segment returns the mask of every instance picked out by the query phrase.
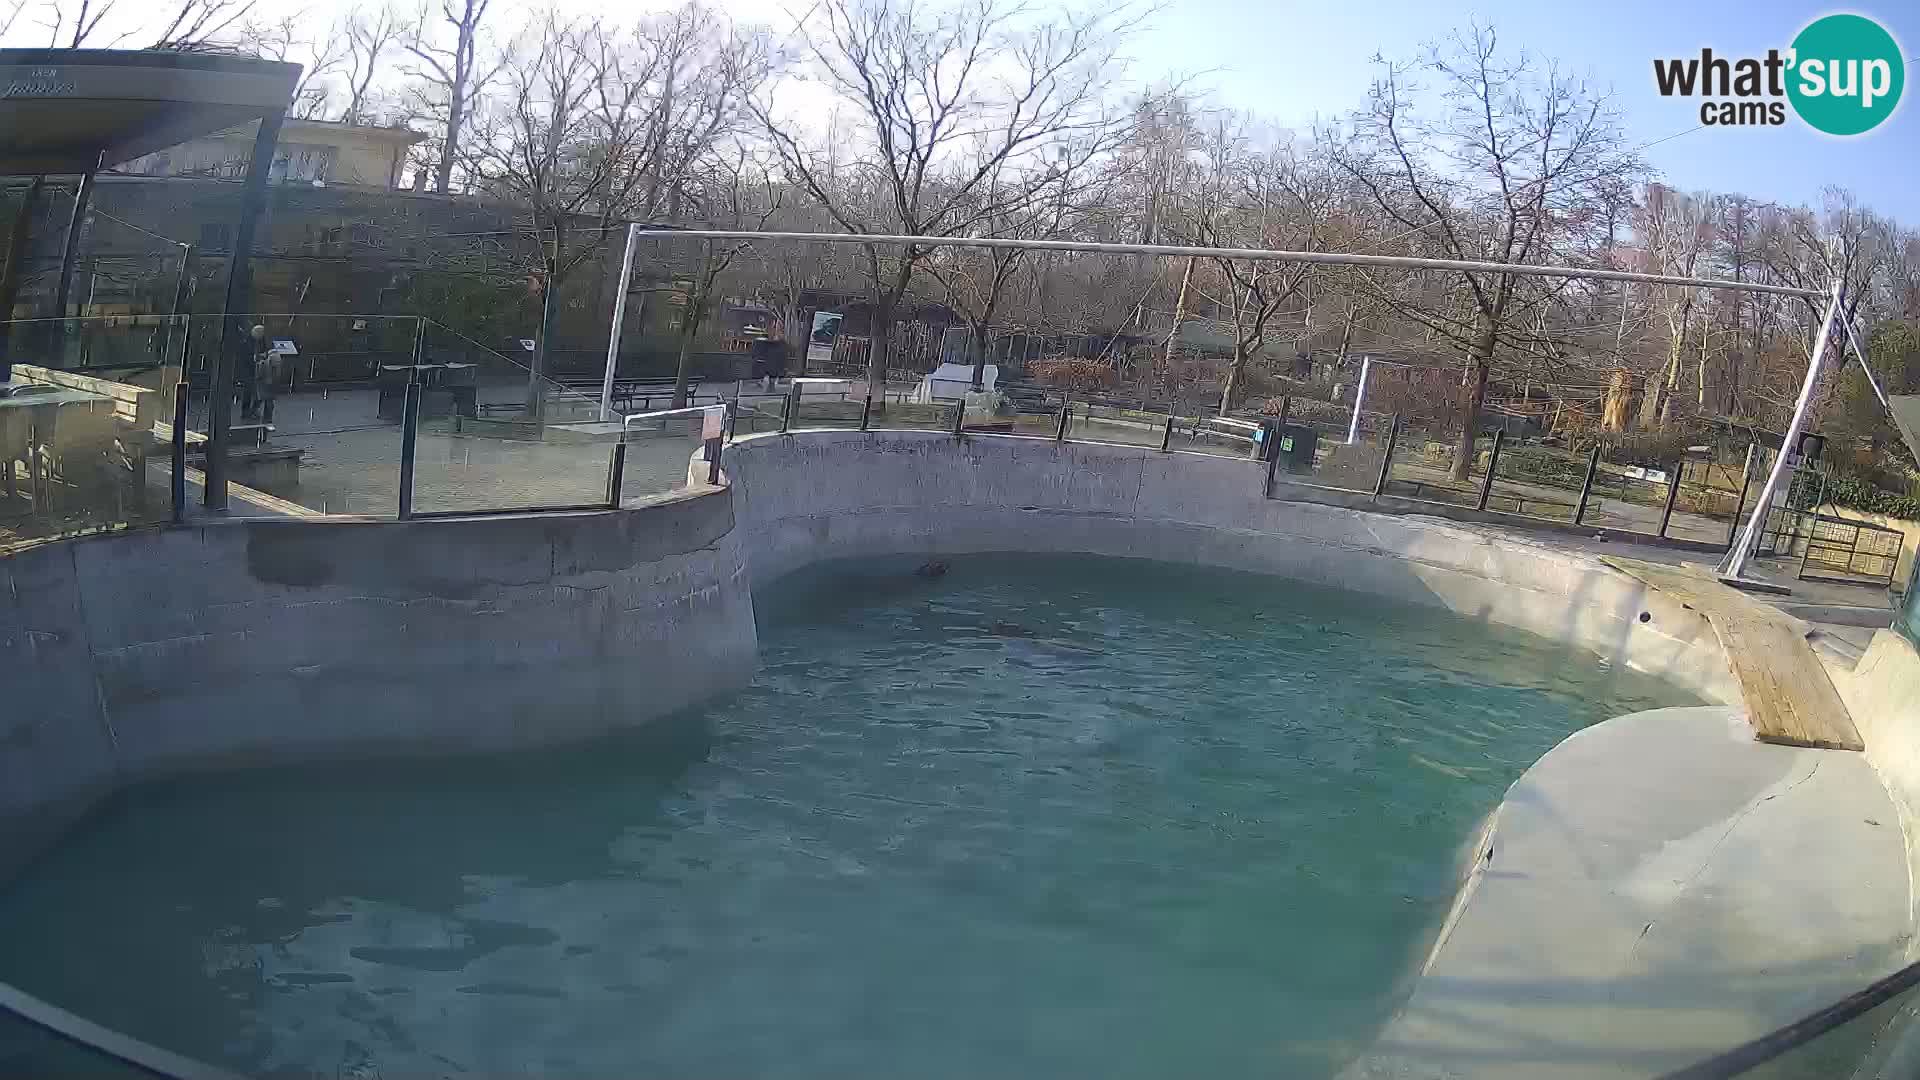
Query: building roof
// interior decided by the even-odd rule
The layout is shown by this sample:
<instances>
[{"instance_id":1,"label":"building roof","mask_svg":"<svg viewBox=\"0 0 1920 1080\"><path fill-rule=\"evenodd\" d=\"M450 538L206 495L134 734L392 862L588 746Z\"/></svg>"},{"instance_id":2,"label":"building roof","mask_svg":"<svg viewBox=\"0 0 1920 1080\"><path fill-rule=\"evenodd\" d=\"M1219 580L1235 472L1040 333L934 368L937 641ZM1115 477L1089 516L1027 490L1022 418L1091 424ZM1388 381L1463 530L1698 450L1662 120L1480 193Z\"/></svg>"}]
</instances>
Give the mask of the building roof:
<instances>
[{"instance_id":1,"label":"building roof","mask_svg":"<svg viewBox=\"0 0 1920 1080\"><path fill-rule=\"evenodd\" d=\"M108 166L200 136L237 127L287 107L300 74L300 65L246 58L172 52L76 49L0 50L0 175L77 174Z\"/></svg>"}]
</instances>

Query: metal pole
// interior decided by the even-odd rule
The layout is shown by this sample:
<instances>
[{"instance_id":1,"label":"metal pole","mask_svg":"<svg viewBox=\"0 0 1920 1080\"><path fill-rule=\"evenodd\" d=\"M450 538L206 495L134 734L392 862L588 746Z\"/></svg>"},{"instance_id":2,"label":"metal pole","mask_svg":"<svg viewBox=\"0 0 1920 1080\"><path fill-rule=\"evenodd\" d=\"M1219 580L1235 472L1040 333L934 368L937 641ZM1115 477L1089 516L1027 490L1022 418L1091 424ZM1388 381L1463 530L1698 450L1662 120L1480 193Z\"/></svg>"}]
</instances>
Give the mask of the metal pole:
<instances>
[{"instance_id":1,"label":"metal pole","mask_svg":"<svg viewBox=\"0 0 1920 1080\"><path fill-rule=\"evenodd\" d=\"M210 509L225 510L227 503L226 453L234 387L234 355L248 338L243 332L235 342L233 316L251 309L252 275L250 260L258 220L265 208L267 176L285 117L284 110L269 114L261 120L252 149L247 176L241 192L240 217L229 261L218 342L210 365L209 411L203 503Z\"/></svg>"},{"instance_id":2,"label":"metal pole","mask_svg":"<svg viewBox=\"0 0 1920 1080\"><path fill-rule=\"evenodd\" d=\"M1281 424L1275 424L1269 429L1269 436L1273 441L1275 445L1263 448L1268 451L1267 465L1264 474L1262 497L1270 500L1272 484L1280 458L1280 451L1279 442L1281 438Z\"/></svg>"},{"instance_id":3,"label":"metal pole","mask_svg":"<svg viewBox=\"0 0 1920 1080\"><path fill-rule=\"evenodd\" d=\"M779 431L784 435L789 432L792 419L796 408L799 391L799 383L790 384L789 390L783 401L781 420Z\"/></svg>"},{"instance_id":4,"label":"metal pole","mask_svg":"<svg viewBox=\"0 0 1920 1080\"><path fill-rule=\"evenodd\" d=\"M1590 452L1588 465L1584 477L1572 522L1576 526L1580 526L1591 493L1601 453L1600 447L1596 445Z\"/></svg>"},{"instance_id":5,"label":"metal pole","mask_svg":"<svg viewBox=\"0 0 1920 1080\"><path fill-rule=\"evenodd\" d=\"M1168 452L1170 448L1170 442L1174 426L1174 417L1170 414L1165 422L1163 433L1163 439L1159 450L1163 453Z\"/></svg>"},{"instance_id":6,"label":"metal pole","mask_svg":"<svg viewBox=\"0 0 1920 1080\"><path fill-rule=\"evenodd\" d=\"M627 446L623 431L621 440L612 447L611 454L607 497L608 509L619 509L621 502Z\"/></svg>"},{"instance_id":7,"label":"metal pole","mask_svg":"<svg viewBox=\"0 0 1920 1080\"><path fill-rule=\"evenodd\" d=\"M399 475L398 518L403 521L411 518L413 513L414 480L420 394L420 383L411 379L406 387L403 408L402 439Z\"/></svg>"},{"instance_id":8,"label":"metal pole","mask_svg":"<svg viewBox=\"0 0 1920 1080\"><path fill-rule=\"evenodd\" d=\"M1388 436L1379 472L1373 492L1375 499L1384 494L1389 481L1392 458L1396 447L1400 424L1400 414L1393 414L1390 420Z\"/></svg>"},{"instance_id":9,"label":"metal pole","mask_svg":"<svg viewBox=\"0 0 1920 1080\"><path fill-rule=\"evenodd\" d=\"M1726 543L1730 550L1736 539L1740 525L1740 519L1750 485L1755 461L1759 452L1759 444L1750 443L1745 459L1740 490L1729 526L1729 531Z\"/></svg>"},{"instance_id":10,"label":"metal pole","mask_svg":"<svg viewBox=\"0 0 1920 1080\"><path fill-rule=\"evenodd\" d=\"M707 483L711 486L718 486L721 473L721 458L723 450L722 440L718 438L704 440L703 449L708 466Z\"/></svg>"},{"instance_id":11,"label":"metal pole","mask_svg":"<svg viewBox=\"0 0 1920 1080\"><path fill-rule=\"evenodd\" d=\"M1669 489L1657 535L1665 538L1678 494L1684 462L1684 458L1675 462L1668 484Z\"/></svg>"},{"instance_id":12,"label":"metal pole","mask_svg":"<svg viewBox=\"0 0 1920 1080\"><path fill-rule=\"evenodd\" d=\"M1370 356L1363 355L1361 371L1347 437L1347 445L1353 445L1357 440L1359 423L1370 373Z\"/></svg>"},{"instance_id":13,"label":"metal pole","mask_svg":"<svg viewBox=\"0 0 1920 1080\"><path fill-rule=\"evenodd\" d=\"M684 238L764 240L833 243L906 245L918 248L951 247L1170 256L1388 268L1442 270L1579 279L1590 279L1713 288L1818 299L1821 291L1733 280L1542 265L1327 252L1075 241L863 233L815 233L743 230L641 229L642 233Z\"/></svg>"},{"instance_id":14,"label":"metal pole","mask_svg":"<svg viewBox=\"0 0 1920 1080\"><path fill-rule=\"evenodd\" d=\"M1071 413L1071 400L1063 400L1054 441L1058 443L1064 442L1067 436Z\"/></svg>"},{"instance_id":15,"label":"metal pole","mask_svg":"<svg viewBox=\"0 0 1920 1080\"><path fill-rule=\"evenodd\" d=\"M55 335L64 333L64 322L68 317L68 305L80 233L85 223L85 216L92 197L98 165L100 156L94 168L83 174L75 195L64 244L60 275L58 281L55 310L56 321L52 326Z\"/></svg>"},{"instance_id":16,"label":"metal pole","mask_svg":"<svg viewBox=\"0 0 1920 1080\"><path fill-rule=\"evenodd\" d=\"M1499 453L1503 444L1505 431L1502 429L1495 432L1489 458L1488 468L1480 489L1476 510L1485 511L1487 507L1494 481Z\"/></svg>"},{"instance_id":17,"label":"metal pole","mask_svg":"<svg viewBox=\"0 0 1920 1080\"><path fill-rule=\"evenodd\" d=\"M176 525L185 523L187 510L186 479L187 432L189 397L189 383L183 378L176 383L171 438L170 482L172 521Z\"/></svg>"},{"instance_id":18,"label":"metal pole","mask_svg":"<svg viewBox=\"0 0 1920 1080\"><path fill-rule=\"evenodd\" d=\"M960 437L964 434L965 406L964 397L955 403L955 416L951 433L956 437Z\"/></svg>"},{"instance_id":19,"label":"metal pole","mask_svg":"<svg viewBox=\"0 0 1920 1080\"><path fill-rule=\"evenodd\" d=\"M621 341L634 255L640 226L629 223L621 271L620 272L601 391L599 418L602 423L611 420L611 400L619 347Z\"/></svg>"},{"instance_id":20,"label":"metal pole","mask_svg":"<svg viewBox=\"0 0 1920 1080\"><path fill-rule=\"evenodd\" d=\"M1789 455L1801 435L1841 301L1843 279L1837 277L1831 287L1828 303L1803 382L1780 452L1758 497L1755 509L1737 543L1730 551L1720 574L1722 579L1738 579L1745 568L1749 550L1786 468Z\"/></svg>"},{"instance_id":21,"label":"metal pole","mask_svg":"<svg viewBox=\"0 0 1920 1080\"><path fill-rule=\"evenodd\" d=\"M870 430L872 407L872 395L870 391L864 397L859 427L860 432Z\"/></svg>"}]
</instances>

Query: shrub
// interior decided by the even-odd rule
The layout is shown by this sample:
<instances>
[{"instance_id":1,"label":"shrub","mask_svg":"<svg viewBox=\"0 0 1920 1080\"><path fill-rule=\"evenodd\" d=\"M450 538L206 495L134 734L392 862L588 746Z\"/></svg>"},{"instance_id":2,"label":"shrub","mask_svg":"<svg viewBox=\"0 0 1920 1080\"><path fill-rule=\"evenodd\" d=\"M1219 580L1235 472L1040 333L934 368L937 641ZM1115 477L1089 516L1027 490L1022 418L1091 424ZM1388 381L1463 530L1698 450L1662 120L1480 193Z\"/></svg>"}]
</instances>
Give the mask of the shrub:
<instances>
[{"instance_id":1,"label":"shrub","mask_svg":"<svg viewBox=\"0 0 1920 1080\"><path fill-rule=\"evenodd\" d=\"M1825 501L1841 507L1903 519L1920 520L1920 498L1887 490L1875 485L1866 477L1843 470L1833 470L1827 475L1824 492Z\"/></svg>"}]
</instances>

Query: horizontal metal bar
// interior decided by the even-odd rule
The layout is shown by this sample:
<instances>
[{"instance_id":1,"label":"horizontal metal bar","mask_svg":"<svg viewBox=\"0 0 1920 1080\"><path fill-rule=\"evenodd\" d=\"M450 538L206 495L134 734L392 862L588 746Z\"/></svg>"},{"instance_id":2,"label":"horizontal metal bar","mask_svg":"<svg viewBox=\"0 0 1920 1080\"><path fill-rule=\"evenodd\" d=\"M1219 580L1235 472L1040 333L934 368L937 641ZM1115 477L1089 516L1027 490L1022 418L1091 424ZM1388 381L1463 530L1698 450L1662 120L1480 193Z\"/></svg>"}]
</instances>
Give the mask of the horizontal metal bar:
<instances>
[{"instance_id":1,"label":"horizontal metal bar","mask_svg":"<svg viewBox=\"0 0 1920 1080\"><path fill-rule=\"evenodd\" d=\"M610 509L605 501L594 503L550 506L546 505L503 508L485 508L465 510L414 512L409 521L535 514L593 512L606 512Z\"/></svg>"},{"instance_id":2,"label":"horizontal metal bar","mask_svg":"<svg viewBox=\"0 0 1920 1080\"><path fill-rule=\"evenodd\" d=\"M855 244L883 244L934 247L964 247L1212 258L1407 269L1423 269L1565 278L1577 278L1722 289L1817 299L1825 298L1826 291L1727 280L1583 268L1327 252L1000 238L923 236L890 234L777 232L738 230L675 230L644 228L638 234L680 238L765 240Z\"/></svg>"},{"instance_id":3,"label":"horizontal metal bar","mask_svg":"<svg viewBox=\"0 0 1920 1080\"><path fill-rule=\"evenodd\" d=\"M713 410L724 410L725 404L694 406L650 412L644 412L624 415L622 421L623 429L634 420L645 420L706 413Z\"/></svg>"}]
</instances>

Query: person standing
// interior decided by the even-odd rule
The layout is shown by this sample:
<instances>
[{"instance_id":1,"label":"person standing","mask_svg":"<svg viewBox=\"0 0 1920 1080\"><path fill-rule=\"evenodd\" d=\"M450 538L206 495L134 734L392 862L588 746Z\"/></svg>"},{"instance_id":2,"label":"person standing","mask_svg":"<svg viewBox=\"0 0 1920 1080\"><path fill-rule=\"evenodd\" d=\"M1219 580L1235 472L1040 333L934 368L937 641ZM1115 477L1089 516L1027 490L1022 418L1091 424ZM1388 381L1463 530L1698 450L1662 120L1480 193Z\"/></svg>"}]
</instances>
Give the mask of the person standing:
<instances>
[{"instance_id":1,"label":"person standing","mask_svg":"<svg viewBox=\"0 0 1920 1080\"><path fill-rule=\"evenodd\" d=\"M266 328L262 325L255 325L251 332L253 347L252 391L253 418L269 425L273 423L279 371L279 354L266 335Z\"/></svg>"}]
</instances>

